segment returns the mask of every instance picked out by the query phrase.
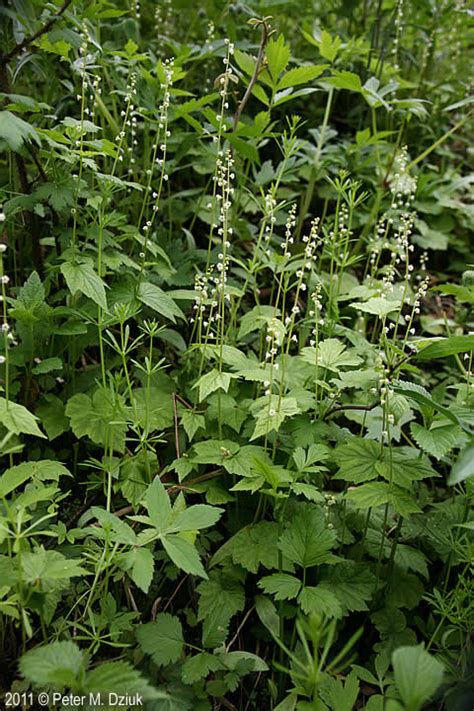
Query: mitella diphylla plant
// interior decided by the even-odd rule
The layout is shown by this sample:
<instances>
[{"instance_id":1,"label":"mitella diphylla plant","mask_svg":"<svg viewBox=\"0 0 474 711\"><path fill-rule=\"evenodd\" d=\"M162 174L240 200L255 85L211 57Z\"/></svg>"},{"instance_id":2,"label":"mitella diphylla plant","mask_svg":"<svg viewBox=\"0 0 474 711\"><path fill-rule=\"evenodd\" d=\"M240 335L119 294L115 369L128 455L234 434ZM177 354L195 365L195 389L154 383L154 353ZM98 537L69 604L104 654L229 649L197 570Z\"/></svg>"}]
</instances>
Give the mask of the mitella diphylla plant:
<instances>
[{"instance_id":1,"label":"mitella diphylla plant","mask_svg":"<svg viewBox=\"0 0 474 711\"><path fill-rule=\"evenodd\" d=\"M465 3L440 3L434 8L403 2L302 5L272 7L273 17L255 17L252 7L152 3L63 2L42 7L34 0L24 6L10 1L2 27L0 145L7 159L0 167L0 324L0 627L4 651L2 686L8 693L141 694L149 709L273 709L277 711L422 711L434 704L445 711L459 711L470 697L472 597L473 326L467 124L471 106L460 63L469 43ZM450 32L456 41L440 43L439 34Z\"/></svg>"}]
</instances>

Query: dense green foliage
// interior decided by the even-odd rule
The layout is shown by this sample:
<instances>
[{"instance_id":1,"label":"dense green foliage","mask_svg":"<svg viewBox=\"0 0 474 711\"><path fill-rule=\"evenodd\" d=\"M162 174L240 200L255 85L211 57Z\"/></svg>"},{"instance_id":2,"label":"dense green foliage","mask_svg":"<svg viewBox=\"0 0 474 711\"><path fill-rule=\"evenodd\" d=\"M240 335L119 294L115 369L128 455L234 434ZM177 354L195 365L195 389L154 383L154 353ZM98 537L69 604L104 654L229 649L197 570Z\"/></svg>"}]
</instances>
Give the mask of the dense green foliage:
<instances>
[{"instance_id":1,"label":"dense green foliage","mask_svg":"<svg viewBox=\"0 0 474 711\"><path fill-rule=\"evenodd\" d=\"M0 688L5 692L141 693L150 710L409 711L471 711L474 689L472 564L474 475L474 265L469 165L468 49L472 40L468 3L461 0L250 0L246 3L130 0L8 0L0 9L0 283L1 288L0 387Z\"/></svg>"}]
</instances>

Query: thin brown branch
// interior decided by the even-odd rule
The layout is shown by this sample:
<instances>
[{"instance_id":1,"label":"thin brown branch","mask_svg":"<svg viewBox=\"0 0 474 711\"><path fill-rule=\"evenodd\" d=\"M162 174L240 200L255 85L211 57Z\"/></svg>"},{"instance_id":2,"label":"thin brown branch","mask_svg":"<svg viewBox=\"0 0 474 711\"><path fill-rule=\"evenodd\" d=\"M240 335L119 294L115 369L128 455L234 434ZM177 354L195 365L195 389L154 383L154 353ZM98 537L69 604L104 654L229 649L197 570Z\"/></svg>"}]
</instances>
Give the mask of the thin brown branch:
<instances>
[{"instance_id":1,"label":"thin brown branch","mask_svg":"<svg viewBox=\"0 0 474 711\"><path fill-rule=\"evenodd\" d=\"M65 0L59 9L39 30L25 38L8 53L1 58L1 62L8 63L12 59L23 51L23 50L49 31L58 19L67 9L72 2L72 0Z\"/></svg>"},{"instance_id":2,"label":"thin brown branch","mask_svg":"<svg viewBox=\"0 0 474 711\"><path fill-rule=\"evenodd\" d=\"M259 76L263 62L265 49L268 39L270 35L269 28L265 19L261 20L261 40L253 74L247 87L246 91L235 112L233 120L233 128L235 132L238 125L242 112L248 101Z\"/></svg>"},{"instance_id":3,"label":"thin brown branch","mask_svg":"<svg viewBox=\"0 0 474 711\"><path fill-rule=\"evenodd\" d=\"M165 612L171 604L181 587L187 579L188 575L186 574L181 580L164 606L162 611Z\"/></svg>"},{"instance_id":4,"label":"thin brown branch","mask_svg":"<svg viewBox=\"0 0 474 711\"><path fill-rule=\"evenodd\" d=\"M247 612L239 625L235 634L226 647L226 652L228 652L237 639L241 631L245 625L248 619L254 610L256 606L252 606Z\"/></svg>"}]
</instances>

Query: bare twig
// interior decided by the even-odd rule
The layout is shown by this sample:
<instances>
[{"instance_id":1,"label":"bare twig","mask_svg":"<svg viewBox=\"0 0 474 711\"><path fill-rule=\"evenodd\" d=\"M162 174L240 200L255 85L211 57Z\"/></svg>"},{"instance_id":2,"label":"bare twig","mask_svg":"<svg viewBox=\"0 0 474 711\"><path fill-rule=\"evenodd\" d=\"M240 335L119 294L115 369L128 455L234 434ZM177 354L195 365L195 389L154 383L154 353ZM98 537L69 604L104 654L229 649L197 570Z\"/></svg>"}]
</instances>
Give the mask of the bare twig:
<instances>
[{"instance_id":1,"label":"bare twig","mask_svg":"<svg viewBox=\"0 0 474 711\"><path fill-rule=\"evenodd\" d=\"M256 606L252 606L247 612L239 625L235 634L226 647L226 652L228 652L237 639L241 631L245 625L248 619L254 610Z\"/></svg>"},{"instance_id":2,"label":"bare twig","mask_svg":"<svg viewBox=\"0 0 474 711\"><path fill-rule=\"evenodd\" d=\"M178 592L181 587L187 579L188 575L186 574L181 580L175 589L163 608L163 612L167 612L166 611L171 604Z\"/></svg>"},{"instance_id":3,"label":"bare twig","mask_svg":"<svg viewBox=\"0 0 474 711\"><path fill-rule=\"evenodd\" d=\"M132 506L127 506L113 512L116 517L120 518L127 515L131 513L133 513L134 510Z\"/></svg>"}]
</instances>

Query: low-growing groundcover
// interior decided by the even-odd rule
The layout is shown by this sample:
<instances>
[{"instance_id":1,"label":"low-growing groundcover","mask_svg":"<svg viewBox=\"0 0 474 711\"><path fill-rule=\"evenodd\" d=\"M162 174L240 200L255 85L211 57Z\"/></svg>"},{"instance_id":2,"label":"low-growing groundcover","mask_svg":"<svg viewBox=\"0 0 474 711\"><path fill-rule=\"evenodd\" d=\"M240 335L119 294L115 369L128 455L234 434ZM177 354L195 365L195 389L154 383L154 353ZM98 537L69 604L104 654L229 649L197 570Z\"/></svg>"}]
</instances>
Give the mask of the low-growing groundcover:
<instances>
[{"instance_id":1,"label":"low-growing groundcover","mask_svg":"<svg viewBox=\"0 0 474 711\"><path fill-rule=\"evenodd\" d=\"M0 9L0 308L0 626L2 657L0 680L5 705L37 709L38 692L67 694L83 695L88 707L138 695L151 711L264 710L472 711L474 691L472 563L474 474L474 265L469 165L471 9L464 0L287 0L239 2L171 0L7 0Z\"/></svg>"}]
</instances>

